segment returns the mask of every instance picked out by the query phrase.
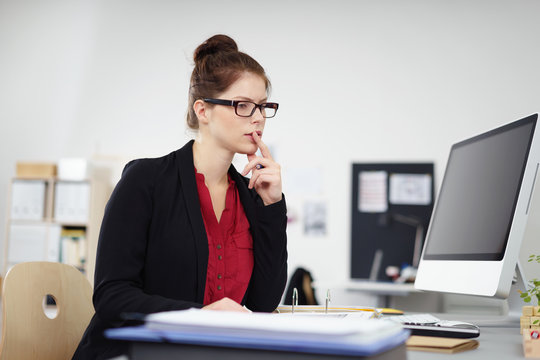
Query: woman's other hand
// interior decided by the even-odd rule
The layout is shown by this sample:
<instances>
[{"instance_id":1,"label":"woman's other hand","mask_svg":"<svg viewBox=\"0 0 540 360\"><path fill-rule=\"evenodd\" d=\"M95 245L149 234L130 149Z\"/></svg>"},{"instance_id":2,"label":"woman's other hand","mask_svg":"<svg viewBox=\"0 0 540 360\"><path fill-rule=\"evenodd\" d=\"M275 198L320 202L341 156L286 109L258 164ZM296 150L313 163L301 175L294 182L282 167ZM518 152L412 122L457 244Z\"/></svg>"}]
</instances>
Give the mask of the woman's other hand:
<instances>
[{"instance_id":1,"label":"woman's other hand","mask_svg":"<svg viewBox=\"0 0 540 360\"><path fill-rule=\"evenodd\" d=\"M211 310L226 311L249 312L246 308L242 306L230 298L224 297L224 298L203 307L202 310Z\"/></svg>"}]
</instances>

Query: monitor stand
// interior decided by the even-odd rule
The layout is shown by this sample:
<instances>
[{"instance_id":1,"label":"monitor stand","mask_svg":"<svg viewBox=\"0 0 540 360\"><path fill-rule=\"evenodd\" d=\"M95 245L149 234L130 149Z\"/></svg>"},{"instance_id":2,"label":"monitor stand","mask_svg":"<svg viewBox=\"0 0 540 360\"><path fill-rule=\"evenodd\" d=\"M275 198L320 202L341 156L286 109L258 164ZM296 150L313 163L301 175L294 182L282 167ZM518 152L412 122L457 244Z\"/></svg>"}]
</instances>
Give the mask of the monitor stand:
<instances>
[{"instance_id":1,"label":"monitor stand","mask_svg":"<svg viewBox=\"0 0 540 360\"><path fill-rule=\"evenodd\" d=\"M518 259L518 261L516 265L515 276L512 282L509 295L507 299L508 305L508 310L507 315L498 316L488 320L481 319L473 321L476 325L486 327L505 327L520 328L520 318L522 315L522 307L527 305L520 296L520 291L523 291L527 289L525 277L522 267Z\"/></svg>"}]
</instances>

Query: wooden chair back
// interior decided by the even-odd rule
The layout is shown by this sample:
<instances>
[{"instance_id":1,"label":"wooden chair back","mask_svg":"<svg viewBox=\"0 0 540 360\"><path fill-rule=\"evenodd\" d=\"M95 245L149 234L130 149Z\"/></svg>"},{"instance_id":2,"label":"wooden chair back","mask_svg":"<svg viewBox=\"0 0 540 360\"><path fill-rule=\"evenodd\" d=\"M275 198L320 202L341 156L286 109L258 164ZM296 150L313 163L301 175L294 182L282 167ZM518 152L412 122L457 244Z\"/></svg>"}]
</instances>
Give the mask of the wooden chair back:
<instances>
[{"instance_id":1,"label":"wooden chair back","mask_svg":"<svg viewBox=\"0 0 540 360\"><path fill-rule=\"evenodd\" d=\"M53 360L71 359L94 312L92 301L92 286L84 275L73 266L54 262L28 262L18 264L12 267L5 276L2 293L3 318L2 323L2 336L0 352L0 360L21 360L32 359ZM56 316L52 319L47 316L44 309L45 300L47 295L51 295L56 303Z\"/></svg>"}]
</instances>

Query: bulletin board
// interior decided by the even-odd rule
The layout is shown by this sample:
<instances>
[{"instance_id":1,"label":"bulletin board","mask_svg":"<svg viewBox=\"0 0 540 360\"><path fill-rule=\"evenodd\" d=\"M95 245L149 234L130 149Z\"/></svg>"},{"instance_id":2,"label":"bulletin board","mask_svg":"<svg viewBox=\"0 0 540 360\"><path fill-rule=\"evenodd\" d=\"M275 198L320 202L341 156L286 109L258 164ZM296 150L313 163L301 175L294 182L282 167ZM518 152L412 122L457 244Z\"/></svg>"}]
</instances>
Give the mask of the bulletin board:
<instances>
[{"instance_id":1,"label":"bulletin board","mask_svg":"<svg viewBox=\"0 0 540 360\"><path fill-rule=\"evenodd\" d=\"M352 279L365 279L390 282L391 278L386 275L386 269L390 266L401 268L412 265L413 261L418 224L423 227L422 248L434 204L434 163L354 163L352 167L351 251L350 274Z\"/></svg>"}]
</instances>

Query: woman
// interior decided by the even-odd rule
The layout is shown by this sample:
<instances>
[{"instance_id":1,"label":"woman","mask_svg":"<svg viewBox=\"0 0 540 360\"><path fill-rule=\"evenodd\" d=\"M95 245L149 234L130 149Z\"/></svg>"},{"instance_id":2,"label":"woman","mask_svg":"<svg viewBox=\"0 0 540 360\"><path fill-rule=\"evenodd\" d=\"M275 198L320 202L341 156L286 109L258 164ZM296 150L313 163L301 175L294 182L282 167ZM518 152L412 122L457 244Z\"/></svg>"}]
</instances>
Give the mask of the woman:
<instances>
[{"instance_id":1,"label":"woman","mask_svg":"<svg viewBox=\"0 0 540 360\"><path fill-rule=\"evenodd\" d=\"M127 352L127 344L107 340L103 335L104 329L126 325L126 314L134 313L145 314L162 311L195 308L236 311L272 311L278 305L286 283L287 269L286 230L286 207L282 192L280 167L272 158L262 139L266 118L274 116L279 105L267 102L270 84L263 68L250 56L239 51L233 39L224 35L215 35L199 46L194 53L195 66L191 77L187 125L198 132L196 138L177 151L160 158L134 160L127 165L107 205L101 229L97 255L93 301L96 312L89 325L73 359L106 359ZM231 164L235 153L246 154L249 161L240 175ZM262 156L254 155L258 149ZM244 178L250 172L251 178Z\"/></svg>"}]
</instances>

